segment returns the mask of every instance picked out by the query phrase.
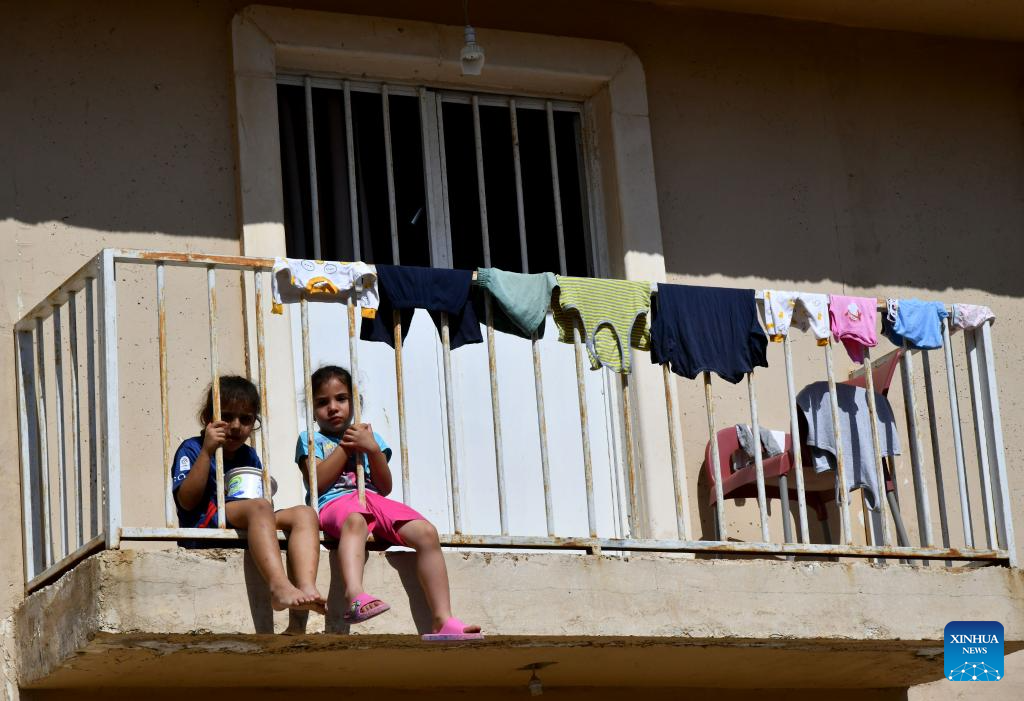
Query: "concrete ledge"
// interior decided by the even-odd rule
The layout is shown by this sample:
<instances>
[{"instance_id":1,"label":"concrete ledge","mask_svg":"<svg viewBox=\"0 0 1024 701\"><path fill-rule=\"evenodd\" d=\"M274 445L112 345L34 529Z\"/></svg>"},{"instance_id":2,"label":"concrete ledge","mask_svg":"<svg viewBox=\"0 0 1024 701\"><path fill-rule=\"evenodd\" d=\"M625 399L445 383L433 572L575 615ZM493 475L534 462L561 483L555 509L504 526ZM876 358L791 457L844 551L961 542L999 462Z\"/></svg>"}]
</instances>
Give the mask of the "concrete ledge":
<instances>
[{"instance_id":1,"label":"concrete ledge","mask_svg":"<svg viewBox=\"0 0 1024 701\"><path fill-rule=\"evenodd\" d=\"M125 550L97 553L52 585L29 596L16 613L20 682L25 687L56 687L181 685L166 657L208 655L203 676L213 685L338 686L340 682L399 687L500 685L511 669L539 660L558 662L549 675L565 685L778 687L861 687L907 686L941 677L942 629L949 620L1000 620L1006 628L1008 654L1024 642L1024 582L1020 571L997 567L947 569L943 567L874 566L867 563L795 563L760 560L705 560L647 555L624 558L564 554L446 553L455 609L462 619L480 623L489 637L484 645L439 648L419 641L429 619L410 553L370 553L365 580L368 589L392 603L392 612L349 630L341 621L342 593L333 553L322 558L319 582L334 611L325 618L310 614L304 635L274 636L289 624L288 614L271 612L265 586L243 550ZM337 669L327 678L304 674L301 669ZM376 665L368 659L386 649L389 663Z\"/></svg>"}]
</instances>

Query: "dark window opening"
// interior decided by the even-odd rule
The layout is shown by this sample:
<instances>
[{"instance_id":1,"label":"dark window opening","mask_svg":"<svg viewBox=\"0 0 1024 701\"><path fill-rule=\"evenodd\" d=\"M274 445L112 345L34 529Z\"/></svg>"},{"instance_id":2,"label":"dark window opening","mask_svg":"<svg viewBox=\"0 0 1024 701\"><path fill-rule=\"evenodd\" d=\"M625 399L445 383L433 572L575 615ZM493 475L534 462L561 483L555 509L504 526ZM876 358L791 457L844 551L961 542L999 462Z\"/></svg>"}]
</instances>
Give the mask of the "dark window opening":
<instances>
[{"instance_id":1,"label":"dark window opening","mask_svg":"<svg viewBox=\"0 0 1024 701\"><path fill-rule=\"evenodd\" d=\"M350 260L354 258L349 172L343 91L330 88L315 88L311 90L321 259ZM381 94L352 90L351 94L353 155L356 189L355 203L361 260L371 263L394 263ZM400 263L407 265L431 265L431 244L419 97L389 95L396 227ZM468 103L445 100L441 104L445 174L453 267L467 269L485 265L472 109ZM511 271L523 271L510 112L505 106L480 105L481 141L491 265ZM546 114L543 109L518 107L517 112L527 267L529 272L560 272L554 196ZM312 193L310 183L304 87L281 84L278 89L281 154L287 256L315 258ZM579 113L556 110L553 115L567 275L593 275ZM440 163L425 164L439 177Z\"/></svg>"}]
</instances>

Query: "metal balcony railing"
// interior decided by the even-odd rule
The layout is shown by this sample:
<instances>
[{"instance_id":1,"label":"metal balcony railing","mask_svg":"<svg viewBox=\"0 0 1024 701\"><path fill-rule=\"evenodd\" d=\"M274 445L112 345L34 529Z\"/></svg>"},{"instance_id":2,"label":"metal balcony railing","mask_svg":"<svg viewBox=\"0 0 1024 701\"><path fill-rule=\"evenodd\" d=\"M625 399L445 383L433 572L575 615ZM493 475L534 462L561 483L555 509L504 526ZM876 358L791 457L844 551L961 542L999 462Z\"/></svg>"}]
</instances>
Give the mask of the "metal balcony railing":
<instances>
[{"instance_id":1,"label":"metal balcony railing","mask_svg":"<svg viewBox=\"0 0 1024 701\"><path fill-rule=\"evenodd\" d=\"M534 397L538 425L533 439L523 427L521 440L539 440L541 461L518 469L541 471L546 535L516 533L509 525L510 505L504 470L499 391L503 371L495 355L494 328L487 314L488 375L478 382L490 388L494 434L474 440L493 441L498 532L468 532L461 510L465 480L456 455L457 399L452 389L452 360L446 319L442 327L443 397L451 523L441 540L446 546L739 554L920 560L977 561L1015 565L1015 551L990 323L963 333L978 470L977 481L969 479L953 351L948 325L940 355L946 383L932 370L930 352L903 352L900 365L913 486L917 546L905 535L896 495L891 493L879 516L866 518L864 542L858 543L840 461L836 481L839 529L837 542L811 542L802 469L794 469L795 487L780 484L782 536L771 534L763 456L755 440L753 462L761 539L729 540L723 479L714 479L716 528L706 539L693 538L687 492L695 491L702 468L696 459L684 459L677 379L664 366L656 385L641 377L613 376L620 469L626 527L612 537L600 532L590 443L591 427L580 338L574 343L575 368L543 367L533 342ZM263 398L264 429L258 444L265 465L270 465L270 417L267 403L268 371L264 319L272 259L105 249L24 316L15 326L26 588L40 587L98 549L119 547L123 540L240 539L245 533L226 528L178 529L170 489L171 444L168 353L187 350L168 347L166 278L175 270L191 268L206 272L207 324L211 381L219 376L219 323L227 313L218 306L217 272L236 271L243 275L242 309L229 311L232 319L246 323L246 362ZM125 483L121 456L125 427L121 414L124 393L119 383L124 350L120 347L118 294L124 269L135 275L148 268L155 270L155 345L149 353L159 366L164 519L162 527L124 522ZM559 532L552 514L564 496L553 491L545 415L578 413L581 434L573 439L582 454L582 480L588 525L577 532ZM648 538L641 498L641 464L644 472L669 471L675 504L676 538ZM940 442L939 394L943 383L948 394L958 499L964 538L952 532L941 463L950 459ZM637 433L654 428L639 423L637 402L660 402L664 413L658 431L667 430L669 465L646 459ZM416 474L408 454L401 333L396 333L395 366L403 496ZM545 400L543 373L576 375L577 397L561 393ZM792 349L788 338L784 345L788 410L793 435L798 435ZM710 438L727 425L717 416L710 375L704 375L705 411ZM309 308L301 302L302 373L309 379L311 368ZM349 301L346 318L353 377L359 377L356 311ZM752 373L747 379L749 414L738 421L759 425L755 382ZM928 411L921 411L915 393L914 356L920 357ZM985 537L975 535L970 493L981 494ZM932 446L930 462L922 445L919 415L927 413ZM830 387L836 383L831 344L822 350ZM795 492L797 533L792 534L787 499ZM311 389L306 379L305 424L312 430ZM870 354L863 369L869 397L874 399ZM801 466L799 441L793 441L792 464ZM879 485L895 479L895 465L888 465L891 474L879 474ZM708 447L712 462L719 464L716 439ZM355 414L359 417L358 389L354 386ZM250 360L250 335L257 351ZM316 481L308 483L315 503ZM876 444L876 466L883 468Z\"/></svg>"}]
</instances>

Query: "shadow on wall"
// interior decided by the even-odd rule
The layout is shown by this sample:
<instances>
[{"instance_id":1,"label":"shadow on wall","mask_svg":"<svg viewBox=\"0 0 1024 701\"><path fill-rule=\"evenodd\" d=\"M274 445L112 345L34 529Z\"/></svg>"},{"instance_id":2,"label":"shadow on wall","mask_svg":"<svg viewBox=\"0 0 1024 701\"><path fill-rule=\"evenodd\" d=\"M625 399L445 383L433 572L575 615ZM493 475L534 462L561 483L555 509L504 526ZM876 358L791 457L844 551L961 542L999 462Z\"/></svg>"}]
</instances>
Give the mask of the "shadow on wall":
<instances>
[{"instance_id":1,"label":"shadow on wall","mask_svg":"<svg viewBox=\"0 0 1024 701\"><path fill-rule=\"evenodd\" d=\"M520 4L477 3L474 21L478 26L620 41L635 49L644 64L666 265L670 273L692 276L766 277L812 283L831 280L859 287L976 288L999 294L1024 296L1024 279L1016 270L1024 249L1024 136L1020 131L1024 49L1015 44L858 29L633 3L590 3L572 0L555 8L530 0ZM0 133L19 135L5 141L11 187L0 188L0 218L31 224L54 222L102 231L238 237L229 20L246 2L226 0L218 3L169 3L91 12L71 3L18 7L2 34L23 73L7 88L16 98L0 117ZM412 2L396 2L388 15L460 24L460 7L435 8ZM310 0L290 5L340 12L381 13L378 5L360 0L332 3Z\"/></svg>"},{"instance_id":2,"label":"shadow on wall","mask_svg":"<svg viewBox=\"0 0 1024 701\"><path fill-rule=\"evenodd\" d=\"M11 8L5 20L4 41L15 61L16 79L3 87L11 106L0 119L0 133L7 135L4 161L11 166L6 176L12 187L0 187L0 220L11 218L27 224L50 222L104 232L145 232L237 238L230 60L229 8L210 3L164 3L94 12L75 3L51 3Z\"/></svg>"},{"instance_id":3,"label":"shadow on wall","mask_svg":"<svg viewBox=\"0 0 1024 701\"><path fill-rule=\"evenodd\" d=\"M1014 296L1024 295L1024 281L1015 268L1024 255L1024 147L1020 85L1024 82L1024 51L1017 45L889 32L859 30L766 19L706 15L684 25L658 24L644 60L651 106L651 125L668 272L690 276L762 277L815 284L827 279L855 287L908 286L940 291L950 288L972 288Z\"/></svg>"}]
</instances>

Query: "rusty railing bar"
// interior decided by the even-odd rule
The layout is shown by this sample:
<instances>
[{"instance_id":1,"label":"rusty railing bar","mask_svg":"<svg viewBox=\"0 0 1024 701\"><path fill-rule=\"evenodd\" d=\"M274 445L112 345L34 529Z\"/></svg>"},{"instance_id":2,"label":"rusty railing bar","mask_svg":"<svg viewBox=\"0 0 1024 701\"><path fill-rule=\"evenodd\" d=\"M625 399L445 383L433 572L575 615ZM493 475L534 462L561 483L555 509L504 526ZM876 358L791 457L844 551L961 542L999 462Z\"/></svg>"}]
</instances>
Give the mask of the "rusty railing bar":
<instances>
[{"instance_id":1,"label":"rusty railing bar","mask_svg":"<svg viewBox=\"0 0 1024 701\"><path fill-rule=\"evenodd\" d=\"M210 365L212 398L213 422L221 422L221 402L219 380L218 333L217 326L216 268L210 265L207 269L208 319L210 339ZM216 450L215 480L216 478L217 528L222 529L226 528L224 469L224 458L223 445Z\"/></svg>"},{"instance_id":2,"label":"rusty railing bar","mask_svg":"<svg viewBox=\"0 0 1024 701\"><path fill-rule=\"evenodd\" d=\"M748 372L747 377L748 394L751 422L751 431L753 438L753 444L758 508L759 512L762 538L763 542L770 542L767 507L767 502L760 434L760 427L758 421L758 409L753 372ZM785 513L784 518L788 520L789 515Z\"/></svg>"},{"instance_id":3,"label":"rusty railing bar","mask_svg":"<svg viewBox=\"0 0 1024 701\"><path fill-rule=\"evenodd\" d=\"M102 311L100 335L102 349L101 382L103 386L101 418L103 423L102 463L104 471L103 478L105 489L106 546L111 549L119 547L122 518L122 486L120 478L120 443L118 346L116 274L115 251L107 248L102 255L100 266L102 283L99 307Z\"/></svg>"},{"instance_id":4,"label":"rusty railing bar","mask_svg":"<svg viewBox=\"0 0 1024 701\"><path fill-rule=\"evenodd\" d=\"M40 481L42 504L43 528L45 547L44 569L54 562L54 555L51 513L52 509L49 486L50 476L46 405L45 358L45 338L42 318L36 318L35 343L36 356L35 383L37 432L40 450L41 477Z\"/></svg>"},{"instance_id":5,"label":"rusty railing bar","mask_svg":"<svg viewBox=\"0 0 1024 701\"><path fill-rule=\"evenodd\" d=\"M589 420L586 395L586 387L583 369L583 358L581 334L577 325L573 322L573 338L579 414L581 425L581 437L583 457L588 523L588 530L591 537L597 537L596 510L594 492L592 456L589 434Z\"/></svg>"},{"instance_id":6,"label":"rusty railing bar","mask_svg":"<svg viewBox=\"0 0 1024 701\"><path fill-rule=\"evenodd\" d=\"M310 504L319 514L318 497L317 463L314 426L313 407L313 396L311 378L310 341L308 300L303 296L300 302L302 355L304 384L305 411L307 438L307 478Z\"/></svg>"},{"instance_id":7,"label":"rusty railing bar","mask_svg":"<svg viewBox=\"0 0 1024 701\"><path fill-rule=\"evenodd\" d=\"M972 408L979 471L981 483L984 522L987 542L990 548L998 548L998 542L989 458L989 431L986 421L985 404L983 398L981 370L979 366L979 356L976 340L976 330L965 330L964 335Z\"/></svg>"},{"instance_id":8,"label":"rusty railing bar","mask_svg":"<svg viewBox=\"0 0 1024 701\"><path fill-rule=\"evenodd\" d=\"M101 511L103 501L103 489L101 485L100 462L101 448L98 432L99 400L97 388L100 372L97 366L97 345L99 341L96 322L95 293L96 277L88 278L85 289L86 323L86 361L88 414L89 448L90 513L91 519L90 537L102 533L103 515Z\"/></svg>"},{"instance_id":9,"label":"rusty railing bar","mask_svg":"<svg viewBox=\"0 0 1024 701\"><path fill-rule=\"evenodd\" d=\"M353 422L358 425L362 421L360 392L358 381L358 363L357 336L355 318L355 307L353 296L362 288L358 282L356 288L348 293L346 303L348 339L349 345L350 375L352 379L352 385L350 389L350 401L353 408ZM353 456L356 467L357 493L359 504L366 506L364 456L355 450Z\"/></svg>"},{"instance_id":10,"label":"rusty railing bar","mask_svg":"<svg viewBox=\"0 0 1024 701\"><path fill-rule=\"evenodd\" d=\"M500 529L503 536L509 534L506 486L504 470L503 441L501 426L500 403L497 375L497 361L493 323L493 301L489 290L484 290L485 318L487 337L488 364L494 437L495 462ZM491 267L491 256L487 210L481 127L478 95L472 95L470 101L472 113L481 232L484 266Z\"/></svg>"},{"instance_id":11,"label":"rusty railing bar","mask_svg":"<svg viewBox=\"0 0 1024 701\"><path fill-rule=\"evenodd\" d=\"M912 353L905 340L903 343L904 353L901 359L901 377L903 390L905 411L910 441L911 457L919 534L922 546L929 547L933 546L933 537L931 521L929 492L923 471L923 453L921 445L915 392L913 384L914 371Z\"/></svg>"},{"instance_id":12,"label":"rusty railing bar","mask_svg":"<svg viewBox=\"0 0 1024 701\"><path fill-rule=\"evenodd\" d=\"M531 338L531 348L534 376L534 382L538 427L538 433L541 457L541 467L545 509L546 526L549 535L554 535L554 517L551 490L550 469L543 387L542 365L537 336L535 332ZM522 273L528 273L529 269L525 219L525 215L518 127L516 108L516 102L513 97L509 102L510 123L511 127L518 228L520 244L520 261ZM560 220L560 209L556 214Z\"/></svg>"},{"instance_id":13,"label":"rusty railing bar","mask_svg":"<svg viewBox=\"0 0 1024 701\"><path fill-rule=\"evenodd\" d=\"M727 531L722 480L721 464L717 434L710 372L704 371L703 376L705 403L708 425L713 480L716 500L716 536L719 541L727 541Z\"/></svg>"},{"instance_id":14,"label":"rusty railing bar","mask_svg":"<svg viewBox=\"0 0 1024 701\"><path fill-rule=\"evenodd\" d=\"M393 332L395 341L395 371L399 426L399 449L401 465L402 493L403 502L407 504L411 502L411 493L406 418L404 382L403 347L400 312L396 308L392 313ZM382 110L384 117L385 154L386 158L390 231L392 243L392 264L400 265L400 248L397 230L397 217L394 178L392 143L390 121L390 93L388 84L383 84L381 88L382 102Z\"/></svg>"},{"instance_id":15,"label":"rusty railing bar","mask_svg":"<svg viewBox=\"0 0 1024 701\"><path fill-rule=\"evenodd\" d=\"M268 383L266 373L265 340L265 324L263 307L264 301L264 291L261 271L253 270L257 357L257 376L259 385L261 420L262 425L260 439L261 456L263 464L262 477L264 498L272 503L272 490L270 470L270 434L269 403L267 397Z\"/></svg>"},{"instance_id":16,"label":"rusty railing bar","mask_svg":"<svg viewBox=\"0 0 1024 701\"><path fill-rule=\"evenodd\" d=\"M171 251L157 251L130 249L104 249L104 252L111 251L115 262L142 265L155 265L161 263L169 267L195 267L206 268L213 264L220 270L265 270L271 273L276 259L259 257L218 255Z\"/></svg>"},{"instance_id":17,"label":"rusty railing bar","mask_svg":"<svg viewBox=\"0 0 1024 701\"><path fill-rule=\"evenodd\" d=\"M943 547L950 548L950 539L947 504L942 471L941 452L937 422L937 415L935 404L934 382L932 377L929 351L922 351L921 355L923 372L925 381L926 402L928 414L930 439L932 451L933 467L935 478L936 496L939 512L940 535ZM952 562L948 561L946 566L952 566Z\"/></svg>"},{"instance_id":18,"label":"rusty railing bar","mask_svg":"<svg viewBox=\"0 0 1024 701\"><path fill-rule=\"evenodd\" d=\"M78 562L95 552L103 549L104 541L104 536L100 534L92 538L74 551L41 571L26 582L26 593L29 593L50 582L69 569Z\"/></svg>"},{"instance_id":19,"label":"rusty railing bar","mask_svg":"<svg viewBox=\"0 0 1024 701\"><path fill-rule=\"evenodd\" d=\"M168 392L167 331L166 322L165 269L164 263L158 263L156 269L158 344L162 439L164 486L164 500L165 522L168 527L173 527L176 523L176 511L172 492L171 465L172 457L170 439L170 422Z\"/></svg>"},{"instance_id":20,"label":"rusty railing bar","mask_svg":"<svg viewBox=\"0 0 1024 701\"><path fill-rule=\"evenodd\" d=\"M676 439L680 424L677 409L677 399L674 395L674 383L667 363L663 363L662 367L663 381L664 385L669 446L675 505L677 538L682 539L689 539L689 510L682 480L681 467L685 462L683 455L682 442Z\"/></svg>"},{"instance_id":21,"label":"rusty railing bar","mask_svg":"<svg viewBox=\"0 0 1024 701\"><path fill-rule=\"evenodd\" d=\"M982 347L985 375L986 406L991 415L992 437L991 446L995 471L999 484L998 489L1001 505L1001 532L1005 549L1009 554L1011 567L1017 567L1017 556L1011 506L1011 499L1007 476L1007 468L1003 438L995 363L991 333L992 320L988 320L979 328L980 336L979 343Z\"/></svg>"},{"instance_id":22,"label":"rusty railing bar","mask_svg":"<svg viewBox=\"0 0 1024 701\"><path fill-rule=\"evenodd\" d=\"M441 330L443 358L443 366L445 389L445 402L449 457L449 464L451 487L453 525L456 535L462 532L460 493L461 493L457 460L457 442L454 430L455 426L453 376L452 377L449 321L447 312L441 312L442 324Z\"/></svg>"},{"instance_id":23,"label":"rusty railing bar","mask_svg":"<svg viewBox=\"0 0 1024 701\"><path fill-rule=\"evenodd\" d=\"M66 441L66 426L64 390L63 334L62 332L61 305L55 305L52 314L55 379L55 410L57 417L56 426L58 493L60 507L59 518L61 542L61 559L70 553L70 526L69 522Z\"/></svg>"},{"instance_id":24,"label":"rusty railing bar","mask_svg":"<svg viewBox=\"0 0 1024 701\"><path fill-rule=\"evenodd\" d=\"M852 546L852 528L851 524L848 486L845 477L845 468L843 452L839 410L832 349L832 340L830 336L825 347L826 370L833 426L833 436L836 448L836 487L839 498L839 508L841 516L841 541L848 546Z\"/></svg>"},{"instance_id":25,"label":"rusty railing bar","mask_svg":"<svg viewBox=\"0 0 1024 701\"><path fill-rule=\"evenodd\" d=\"M538 428L541 456L541 466L547 533L553 537L555 531L553 504L551 490L551 481L544 397L541 359L537 334L535 331L531 337L531 345L533 364Z\"/></svg>"},{"instance_id":26,"label":"rusty railing bar","mask_svg":"<svg viewBox=\"0 0 1024 701\"><path fill-rule=\"evenodd\" d=\"M29 431L28 404L25 376L26 370L22 359L25 352L31 357L33 349L31 332L23 331L15 331L15 342L16 378L19 425L20 477L23 521L23 558L25 581L30 582L35 574L35 545L36 525L33 515L33 500L31 470L31 446L29 442ZM43 503L40 512L40 521L45 507Z\"/></svg>"},{"instance_id":27,"label":"rusty railing bar","mask_svg":"<svg viewBox=\"0 0 1024 701\"><path fill-rule=\"evenodd\" d=\"M39 317L46 318L51 314L54 305L63 303L71 293L84 289L95 276L97 268L105 252L101 252L85 263L54 290L34 306L17 321L14 327L14 331L32 331L35 327L35 318Z\"/></svg>"},{"instance_id":28,"label":"rusty railing bar","mask_svg":"<svg viewBox=\"0 0 1024 701\"><path fill-rule=\"evenodd\" d=\"M963 440L961 430L955 372L953 361L948 318L942 320L943 349L946 366L947 386L950 406L954 443L961 511L965 542L968 547L974 547L974 540L971 519L971 512L969 496L967 488Z\"/></svg>"},{"instance_id":29,"label":"rusty railing bar","mask_svg":"<svg viewBox=\"0 0 1024 701\"><path fill-rule=\"evenodd\" d=\"M871 422L871 433L874 459L879 492L876 496L881 527L883 544L887 546L891 545L891 534L887 517L886 503L887 495L885 472L881 451L878 429L878 416L874 389L873 372L869 347L864 346L864 366L869 418ZM866 518L870 519L870 513L865 513ZM892 476L895 485L896 476Z\"/></svg>"},{"instance_id":30,"label":"rusty railing bar","mask_svg":"<svg viewBox=\"0 0 1024 701\"><path fill-rule=\"evenodd\" d=\"M788 400L789 406L791 445L791 455L797 493L799 536L800 541L805 544L810 542L807 513L805 483L804 478L797 403L794 376L791 342L788 332L783 341ZM783 515L784 523L788 523L790 516L785 509Z\"/></svg>"},{"instance_id":31,"label":"rusty railing bar","mask_svg":"<svg viewBox=\"0 0 1024 701\"><path fill-rule=\"evenodd\" d=\"M76 499L76 533L75 548L81 547L85 543L84 526L84 505L82 471L83 466L81 444L81 423L79 373L78 332L77 315L77 292L70 292L68 301L69 317L69 350L71 362L71 382L73 402L71 407L72 419L72 434L74 438L75 491Z\"/></svg>"},{"instance_id":32,"label":"rusty railing bar","mask_svg":"<svg viewBox=\"0 0 1024 701\"><path fill-rule=\"evenodd\" d=\"M639 496L639 482L636 463L631 390L628 373L619 373L622 396L624 449L628 482L629 494L628 504L629 508L628 521L630 534L636 537L641 532Z\"/></svg>"},{"instance_id":33,"label":"rusty railing bar","mask_svg":"<svg viewBox=\"0 0 1024 701\"><path fill-rule=\"evenodd\" d=\"M407 504L411 503L411 487L407 433L404 379L403 346L400 311L396 309L392 313L393 333L395 341L395 365L399 426L399 437L402 477L403 502Z\"/></svg>"}]
</instances>

